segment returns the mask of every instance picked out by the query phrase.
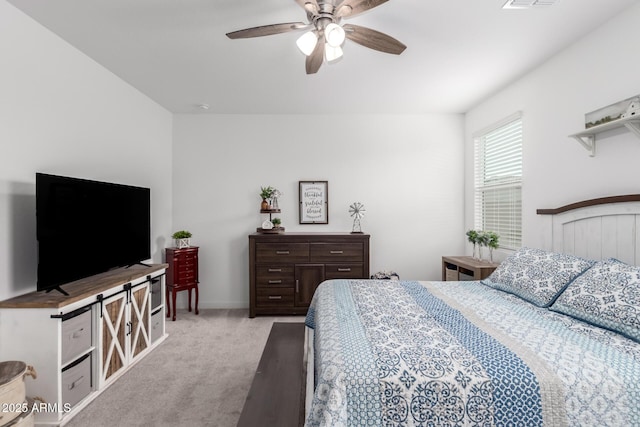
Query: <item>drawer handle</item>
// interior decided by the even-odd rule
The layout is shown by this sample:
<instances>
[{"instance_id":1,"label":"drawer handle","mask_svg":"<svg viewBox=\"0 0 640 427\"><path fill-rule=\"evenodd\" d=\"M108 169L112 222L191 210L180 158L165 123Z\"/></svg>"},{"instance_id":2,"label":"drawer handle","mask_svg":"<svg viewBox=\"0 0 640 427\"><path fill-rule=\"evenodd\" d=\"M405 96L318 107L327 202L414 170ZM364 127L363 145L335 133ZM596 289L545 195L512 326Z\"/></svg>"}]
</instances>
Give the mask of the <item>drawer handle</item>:
<instances>
[{"instance_id":1,"label":"drawer handle","mask_svg":"<svg viewBox=\"0 0 640 427\"><path fill-rule=\"evenodd\" d=\"M351 270L351 268L338 268L337 271L340 272L350 272Z\"/></svg>"},{"instance_id":2,"label":"drawer handle","mask_svg":"<svg viewBox=\"0 0 640 427\"><path fill-rule=\"evenodd\" d=\"M342 254L345 252L342 250L332 250L331 249L330 254Z\"/></svg>"},{"instance_id":3,"label":"drawer handle","mask_svg":"<svg viewBox=\"0 0 640 427\"><path fill-rule=\"evenodd\" d=\"M70 384L69 383L68 389L71 390L75 388L75 387L83 382L84 378L84 376L82 376L75 381Z\"/></svg>"},{"instance_id":4,"label":"drawer handle","mask_svg":"<svg viewBox=\"0 0 640 427\"><path fill-rule=\"evenodd\" d=\"M295 291L297 295L299 292L299 281L297 278L296 283L296 287Z\"/></svg>"},{"instance_id":5,"label":"drawer handle","mask_svg":"<svg viewBox=\"0 0 640 427\"><path fill-rule=\"evenodd\" d=\"M83 333L84 329L85 328L82 328L74 332L71 336L72 340L73 339L79 338L84 335Z\"/></svg>"},{"instance_id":6,"label":"drawer handle","mask_svg":"<svg viewBox=\"0 0 640 427\"><path fill-rule=\"evenodd\" d=\"M286 250L287 251L276 251L276 254L279 255L289 255L290 251Z\"/></svg>"},{"instance_id":7,"label":"drawer handle","mask_svg":"<svg viewBox=\"0 0 640 427\"><path fill-rule=\"evenodd\" d=\"M280 268L270 268L269 267L268 272L282 272L282 269Z\"/></svg>"},{"instance_id":8,"label":"drawer handle","mask_svg":"<svg viewBox=\"0 0 640 427\"><path fill-rule=\"evenodd\" d=\"M282 296L275 296L269 295L268 298L270 300L281 300L282 298Z\"/></svg>"},{"instance_id":9,"label":"drawer handle","mask_svg":"<svg viewBox=\"0 0 640 427\"><path fill-rule=\"evenodd\" d=\"M282 282L282 280L269 280L268 283L271 284L281 284Z\"/></svg>"}]
</instances>

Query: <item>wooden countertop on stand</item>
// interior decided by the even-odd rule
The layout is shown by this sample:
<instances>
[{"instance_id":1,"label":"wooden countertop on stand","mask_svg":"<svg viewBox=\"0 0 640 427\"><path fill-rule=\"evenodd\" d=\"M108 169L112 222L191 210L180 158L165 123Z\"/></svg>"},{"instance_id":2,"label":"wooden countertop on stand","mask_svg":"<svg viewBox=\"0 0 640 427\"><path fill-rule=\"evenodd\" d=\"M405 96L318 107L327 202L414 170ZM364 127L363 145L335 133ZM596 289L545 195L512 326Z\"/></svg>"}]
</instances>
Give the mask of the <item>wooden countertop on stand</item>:
<instances>
[{"instance_id":1,"label":"wooden countertop on stand","mask_svg":"<svg viewBox=\"0 0 640 427\"><path fill-rule=\"evenodd\" d=\"M40 291L36 291L14 297L0 302L0 308L60 308L73 303L108 290L121 284L123 285L152 274L159 270L167 268L167 264L153 264L148 266L140 265L135 265L124 269L124 267L64 284L60 286L70 295L65 295L55 290L48 292Z\"/></svg>"}]
</instances>

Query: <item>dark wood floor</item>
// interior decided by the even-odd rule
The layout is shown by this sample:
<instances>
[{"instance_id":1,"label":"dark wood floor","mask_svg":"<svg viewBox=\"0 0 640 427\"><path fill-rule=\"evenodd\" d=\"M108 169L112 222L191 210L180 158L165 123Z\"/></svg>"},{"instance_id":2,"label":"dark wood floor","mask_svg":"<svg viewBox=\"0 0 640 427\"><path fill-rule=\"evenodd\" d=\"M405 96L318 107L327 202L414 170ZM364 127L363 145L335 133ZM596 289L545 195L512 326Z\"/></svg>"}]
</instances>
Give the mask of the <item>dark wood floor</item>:
<instances>
[{"instance_id":1,"label":"dark wood floor","mask_svg":"<svg viewBox=\"0 0 640 427\"><path fill-rule=\"evenodd\" d=\"M238 423L238 427L262 427L267 426L290 427L297 427L304 425L305 370L303 364L304 336L304 323L274 323L260 361Z\"/></svg>"}]
</instances>

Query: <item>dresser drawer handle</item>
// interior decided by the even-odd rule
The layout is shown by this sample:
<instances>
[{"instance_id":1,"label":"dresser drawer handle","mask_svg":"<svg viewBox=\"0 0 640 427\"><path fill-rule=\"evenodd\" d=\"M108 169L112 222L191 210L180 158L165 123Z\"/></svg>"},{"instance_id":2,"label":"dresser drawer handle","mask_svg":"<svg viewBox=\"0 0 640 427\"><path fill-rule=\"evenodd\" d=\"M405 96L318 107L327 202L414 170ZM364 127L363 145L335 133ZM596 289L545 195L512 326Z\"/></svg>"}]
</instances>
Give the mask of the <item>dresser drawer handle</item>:
<instances>
[{"instance_id":1,"label":"dresser drawer handle","mask_svg":"<svg viewBox=\"0 0 640 427\"><path fill-rule=\"evenodd\" d=\"M276 254L279 255L289 255L290 251L286 250L288 251L276 251Z\"/></svg>"},{"instance_id":2,"label":"dresser drawer handle","mask_svg":"<svg viewBox=\"0 0 640 427\"><path fill-rule=\"evenodd\" d=\"M282 280L269 280L268 283L271 284L281 284L282 282Z\"/></svg>"},{"instance_id":3,"label":"dresser drawer handle","mask_svg":"<svg viewBox=\"0 0 640 427\"><path fill-rule=\"evenodd\" d=\"M271 295L267 297L269 298L267 299L272 300L281 300L282 298L282 296L274 296Z\"/></svg>"},{"instance_id":4,"label":"dresser drawer handle","mask_svg":"<svg viewBox=\"0 0 640 427\"><path fill-rule=\"evenodd\" d=\"M345 252L342 250L332 250L331 249L330 254L342 254Z\"/></svg>"},{"instance_id":5,"label":"dresser drawer handle","mask_svg":"<svg viewBox=\"0 0 640 427\"><path fill-rule=\"evenodd\" d=\"M282 269L280 268L270 268L269 267L268 272L282 272Z\"/></svg>"},{"instance_id":6,"label":"dresser drawer handle","mask_svg":"<svg viewBox=\"0 0 640 427\"><path fill-rule=\"evenodd\" d=\"M351 268L338 268L337 271L340 272L350 272L351 270Z\"/></svg>"}]
</instances>

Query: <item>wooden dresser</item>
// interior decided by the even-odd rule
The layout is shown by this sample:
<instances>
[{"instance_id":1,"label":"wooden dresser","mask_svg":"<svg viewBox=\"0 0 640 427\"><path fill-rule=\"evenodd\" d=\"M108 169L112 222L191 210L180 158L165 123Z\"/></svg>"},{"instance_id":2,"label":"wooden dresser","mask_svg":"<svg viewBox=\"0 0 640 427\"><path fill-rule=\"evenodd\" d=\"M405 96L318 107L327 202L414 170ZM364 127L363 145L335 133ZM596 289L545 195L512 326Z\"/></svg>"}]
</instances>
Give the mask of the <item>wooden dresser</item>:
<instances>
[{"instance_id":1,"label":"wooden dresser","mask_svg":"<svg viewBox=\"0 0 640 427\"><path fill-rule=\"evenodd\" d=\"M195 314L199 314L198 307L199 294L198 285L199 281L198 266L198 247L191 246L184 248L165 248L165 254L166 262L168 265L166 285L167 289L166 295L167 317L171 317L174 322L176 319L176 293L184 290L188 290L188 311L192 312L192 290L195 290ZM170 310L173 306L173 312Z\"/></svg>"},{"instance_id":2,"label":"wooden dresser","mask_svg":"<svg viewBox=\"0 0 640 427\"><path fill-rule=\"evenodd\" d=\"M305 314L308 308L316 288L323 280L350 278L369 278L369 234L288 232L281 234L266 234L256 233L249 235L250 311L250 318L260 315Z\"/></svg>"}]
</instances>

